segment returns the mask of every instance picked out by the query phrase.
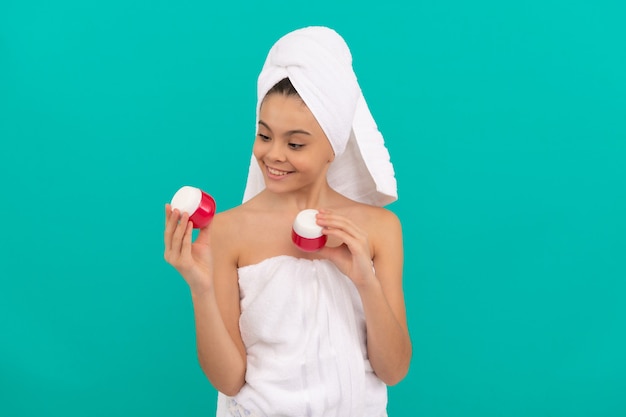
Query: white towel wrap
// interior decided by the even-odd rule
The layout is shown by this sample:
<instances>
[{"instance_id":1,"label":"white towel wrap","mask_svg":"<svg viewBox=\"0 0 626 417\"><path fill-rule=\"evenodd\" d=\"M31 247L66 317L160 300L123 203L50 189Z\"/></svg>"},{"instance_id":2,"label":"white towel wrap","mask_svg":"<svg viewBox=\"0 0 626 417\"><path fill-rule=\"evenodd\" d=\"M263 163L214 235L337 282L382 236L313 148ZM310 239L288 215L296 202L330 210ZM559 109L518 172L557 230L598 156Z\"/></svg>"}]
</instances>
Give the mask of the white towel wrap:
<instances>
[{"instance_id":1,"label":"white towel wrap","mask_svg":"<svg viewBox=\"0 0 626 417\"><path fill-rule=\"evenodd\" d=\"M335 153L335 160L330 164L327 179L332 188L351 199L372 205L383 206L397 200L397 187L394 170L382 135L379 131L364 98L352 67L352 56L343 38L331 29L324 27L307 27L289 33L278 40L270 50L258 79L257 98L257 126L261 103L269 90L282 79L288 78L304 102L313 114L328 138ZM263 176L256 160L252 155L243 202L247 201L265 188Z\"/></svg>"}]
</instances>

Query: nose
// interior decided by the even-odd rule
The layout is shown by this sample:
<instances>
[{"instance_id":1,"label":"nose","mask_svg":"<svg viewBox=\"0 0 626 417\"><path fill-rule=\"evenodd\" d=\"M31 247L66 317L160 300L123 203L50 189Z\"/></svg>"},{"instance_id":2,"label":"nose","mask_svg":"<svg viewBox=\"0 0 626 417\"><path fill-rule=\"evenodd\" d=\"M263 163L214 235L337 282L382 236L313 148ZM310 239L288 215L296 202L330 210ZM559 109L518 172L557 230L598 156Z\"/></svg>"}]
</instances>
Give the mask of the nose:
<instances>
[{"instance_id":1,"label":"nose","mask_svg":"<svg viewBox=\"0 0 626 417\"><path fill-rule=\"evenodd\" d=\"M270 144L268 151L266 155L269 160L275 162L281 162L285 161L285 155L284 150L282 145L279 141L273 140Z\"/></svg>"}]
</instances>

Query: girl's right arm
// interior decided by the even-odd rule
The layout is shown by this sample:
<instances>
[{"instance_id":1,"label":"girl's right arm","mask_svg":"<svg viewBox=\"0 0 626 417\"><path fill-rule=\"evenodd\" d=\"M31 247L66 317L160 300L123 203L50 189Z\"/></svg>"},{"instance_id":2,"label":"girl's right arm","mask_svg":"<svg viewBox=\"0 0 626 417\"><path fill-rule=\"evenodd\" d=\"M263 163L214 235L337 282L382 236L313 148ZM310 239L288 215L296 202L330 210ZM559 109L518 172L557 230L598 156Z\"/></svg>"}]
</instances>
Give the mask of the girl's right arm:
<instances>
[{"instance_id":1,"label":"girl's right arm","mask_svg":"<svg viewBox=\"0 0 626 417\"><path fill-rule=\"evenodd\" d=\"M197 351L200 365L212 385L222 393L231 396L239 392L245 381L246 360L245 351L238 325L240 312L237 276L237 260L232 242L237 240L226 235L229 229L223 222L220 215L216 216L210 226L201 230L195 242L192 242L192 226L187 214L182 214L166 205L165 248L165 259L178 270L188 284L191 292L194 310ZM211 239L220 243L212 247Z\"/></svg>"}]
</instances>

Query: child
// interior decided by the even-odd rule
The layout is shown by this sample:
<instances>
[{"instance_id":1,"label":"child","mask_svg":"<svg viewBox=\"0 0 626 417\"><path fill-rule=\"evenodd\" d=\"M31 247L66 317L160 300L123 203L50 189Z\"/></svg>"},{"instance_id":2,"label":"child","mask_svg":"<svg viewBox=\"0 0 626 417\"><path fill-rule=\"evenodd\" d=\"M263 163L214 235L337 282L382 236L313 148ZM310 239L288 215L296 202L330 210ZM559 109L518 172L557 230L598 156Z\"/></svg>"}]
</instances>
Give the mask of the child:
<instances>
[{"instance_id":1,"label":"child","mask_svg":"<svg viewBox=\"0 0 626 417\"><path fill-rule=\"evenodd\" d=\"M407 374L412 350L408 332L402 286L403 251L400 220L382 206L396 200L396 183L388 152L364 100L352 68L350 51L341 36L326 27L309 27L286 34L271 48L258 80L257 131L243 204L216 215L210 226L202 229L194 243L188 215L166 205L165 259L177 269L189 285L193 301L199 362L211 383L219 391L217 416L305 416L386 417L387 385L397 384ZM318 208L317 222L329 240L323 249L314 253L300 251L291 241L291 226L298 212L306 208Z\"/></svg>"}]
</instances>

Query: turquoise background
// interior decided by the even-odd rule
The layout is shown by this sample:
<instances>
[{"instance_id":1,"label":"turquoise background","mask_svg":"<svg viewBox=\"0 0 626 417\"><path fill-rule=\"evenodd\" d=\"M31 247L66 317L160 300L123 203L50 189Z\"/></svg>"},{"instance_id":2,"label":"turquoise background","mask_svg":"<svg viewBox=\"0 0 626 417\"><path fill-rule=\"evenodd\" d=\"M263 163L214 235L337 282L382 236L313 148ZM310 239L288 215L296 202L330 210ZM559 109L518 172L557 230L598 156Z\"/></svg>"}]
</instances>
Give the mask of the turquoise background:
<instances>
[{"instance_id":1,"label":"turquoise background","mask_svg":"<svg viewBox=\"0 0 626 417\"><path fill-rule=\"evenodd\" d=\"M213 194L221 211L240 203L253 139L256 78L269 47L285 32L314 23L335 27L348 41L362 88L386 140L397 172L400 200L389 207L403 219L406 252L405 285L414 356L408 378L390 390L389 416L604 416L626 416L626 7L622 1L384 1L371 4L332 1L254 2L76 0L0 1L0 231L0 416L206 416L214 414L215 392L200 371L195 355L192 309L186 284L162 258L163 205L182 184L197 185Z\"/></svg>"}]
</instances>

